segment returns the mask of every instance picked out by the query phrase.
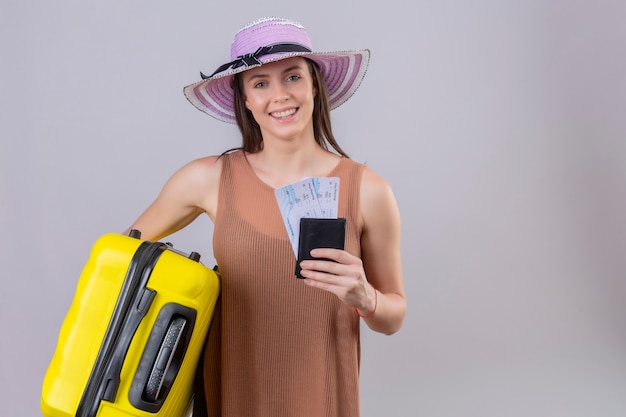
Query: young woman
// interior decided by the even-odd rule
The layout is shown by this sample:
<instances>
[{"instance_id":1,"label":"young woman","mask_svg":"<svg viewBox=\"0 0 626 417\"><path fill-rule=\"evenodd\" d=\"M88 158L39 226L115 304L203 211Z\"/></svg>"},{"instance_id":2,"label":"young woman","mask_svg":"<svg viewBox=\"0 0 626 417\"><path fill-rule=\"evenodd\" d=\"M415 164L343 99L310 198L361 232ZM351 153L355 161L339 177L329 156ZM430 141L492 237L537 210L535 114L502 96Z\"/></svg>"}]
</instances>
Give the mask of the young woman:
<instances>
[{"instance_id":1,"label":"young woman","mask_svg":"<svg viewBox=\"0 0 626 417\"><path fill-rule=\"evenodd\" d=\"M308 33L298 22L268 17L244 26L236 35L231 48L231 61L183 91L193 105L223 122L238 123L243 141L241 148L195 160L178 170L166 183L158 197L131 227L140 230L144 239L158 240L184 227L205 212L215 224L213 246L222 281L222 293L206 346L203 365L208 416L299 416L359 416L360 319L375 331L391 335L401 327L406 309L400 254L400 217L395 198L387 182L370 169L349 159L332 134L329 111L345 102L358 87L366 71L370 51L313 53ZM296 259L274 191L305 178L316 178L339 177L338 217L347 219L345 249L316 248L310 253L315 259L301 262L303 280L294 277Z\"/></svg>"}]
</instances>

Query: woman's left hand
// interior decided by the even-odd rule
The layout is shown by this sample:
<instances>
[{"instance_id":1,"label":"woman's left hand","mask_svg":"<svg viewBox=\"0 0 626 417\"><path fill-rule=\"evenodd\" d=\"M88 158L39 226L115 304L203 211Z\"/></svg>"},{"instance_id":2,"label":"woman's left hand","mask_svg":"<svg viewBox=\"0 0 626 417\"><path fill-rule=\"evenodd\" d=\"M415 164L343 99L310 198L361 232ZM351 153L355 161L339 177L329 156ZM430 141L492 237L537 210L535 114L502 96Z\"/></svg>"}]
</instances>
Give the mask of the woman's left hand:
<instances>
[{"instance_id":1,"label":"woman's left hand","mask_svg":"<svg viewBox=\"0 0 626 417\"><path fill-rule=\"evenodd\" d=\"M326 258L337 262L318 259L301 261L301 266L305 284L317 288L328 291L336 295L346 305L356 308L362 316L374 312L376 300L376 290L367 280L361 259L343 250L337 249L319 248L311 251L311 255L316 258Z\"/></svg>"}]
</instances>

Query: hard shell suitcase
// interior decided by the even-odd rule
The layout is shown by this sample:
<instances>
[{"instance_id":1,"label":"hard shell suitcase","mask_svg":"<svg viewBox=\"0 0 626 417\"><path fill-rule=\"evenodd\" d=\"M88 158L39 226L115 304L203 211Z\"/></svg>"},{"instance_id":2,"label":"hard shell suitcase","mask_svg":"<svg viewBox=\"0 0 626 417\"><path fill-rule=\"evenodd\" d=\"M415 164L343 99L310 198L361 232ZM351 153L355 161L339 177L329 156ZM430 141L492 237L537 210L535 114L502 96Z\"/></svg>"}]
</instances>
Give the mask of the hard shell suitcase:
<instances>
[{"instance_id":1,"label":"hard shell suitcase","mask_svg":"<svg viewBox=\"0 0 626 417\"><path fill-rule=\"evenodd\" d=\"M43 381L41 407L45 417L183 416L191 401L195 373L220 289L219 274L202 265L198 253L185 254L164 243L141 241L139 232L133 230L129 236L108 233L97 240L79 279L73 301L61 327L56 349Z\"/></svg>"}]
</instances>

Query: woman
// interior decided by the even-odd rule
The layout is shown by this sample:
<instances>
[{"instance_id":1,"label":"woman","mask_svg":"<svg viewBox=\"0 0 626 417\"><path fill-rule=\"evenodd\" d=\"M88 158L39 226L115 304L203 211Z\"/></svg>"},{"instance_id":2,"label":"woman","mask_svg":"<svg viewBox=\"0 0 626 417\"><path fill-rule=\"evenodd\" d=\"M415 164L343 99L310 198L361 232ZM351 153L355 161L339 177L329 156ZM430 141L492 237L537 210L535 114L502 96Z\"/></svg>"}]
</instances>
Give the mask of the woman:
<instances>
[{"instance_id":1,"label":"woman","mask_svg":"<svg viewBox=\"0 0 626 417\"><path fill-rule=\"evenodd\" d=\"M400 258L400 218L396 202L388 183L370 169L349 159L332 134L329 111L345 102L358 87L367 67L369 51L325 53L313 52L308 34L298 22L266 17L240 29L231 47L231 60L202 81L184 88L185 95L194 106L222 121L238 123L243 139L242 147L223 154L196 159L178 170L167 182L158 197L133 225L147 240L158 240L184 227L204 212L214 221L213 251L221 272L222 293L206 346L204 366L208 416L359 416L358 382L360 353L359 336L360 319L375 331L391 335L401 327L406 309ZM316 248L310 253L315 259L301 262L303 280L294 277L295 256L276 198L275 190L306 178L339 177L338 217L347 218L345 249Z\"/></svg>"}]
</instances>

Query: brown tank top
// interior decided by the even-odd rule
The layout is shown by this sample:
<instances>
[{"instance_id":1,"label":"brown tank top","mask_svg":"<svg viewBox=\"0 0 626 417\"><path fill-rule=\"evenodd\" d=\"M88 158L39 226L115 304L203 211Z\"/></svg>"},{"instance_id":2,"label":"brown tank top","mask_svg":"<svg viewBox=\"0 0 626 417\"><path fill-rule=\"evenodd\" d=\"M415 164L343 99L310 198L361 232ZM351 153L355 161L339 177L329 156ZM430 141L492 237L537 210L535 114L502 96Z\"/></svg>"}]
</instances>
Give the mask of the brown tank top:
<instances>
[{"instance_id":1,"label":"brown tank top","mask_svg":"<svg viewBox=\"0 0 626 417\"><path fill-rule=\"evenodd\" d=\"M222 285L220 301L214 317L205 352L204 373L208 412L209 417L359 417L360 321L355 311L341 302L335 295L309 287L294 276L295 258L272 188L258 179L241 150L223 156L223 166L213 240L214 254L221 273ZM357 219L360 181L364 165L343 157L328 176L340 177L339 217L347 218L346 250L360 257L360 230Z\"/></svg>"}]
</instances>

